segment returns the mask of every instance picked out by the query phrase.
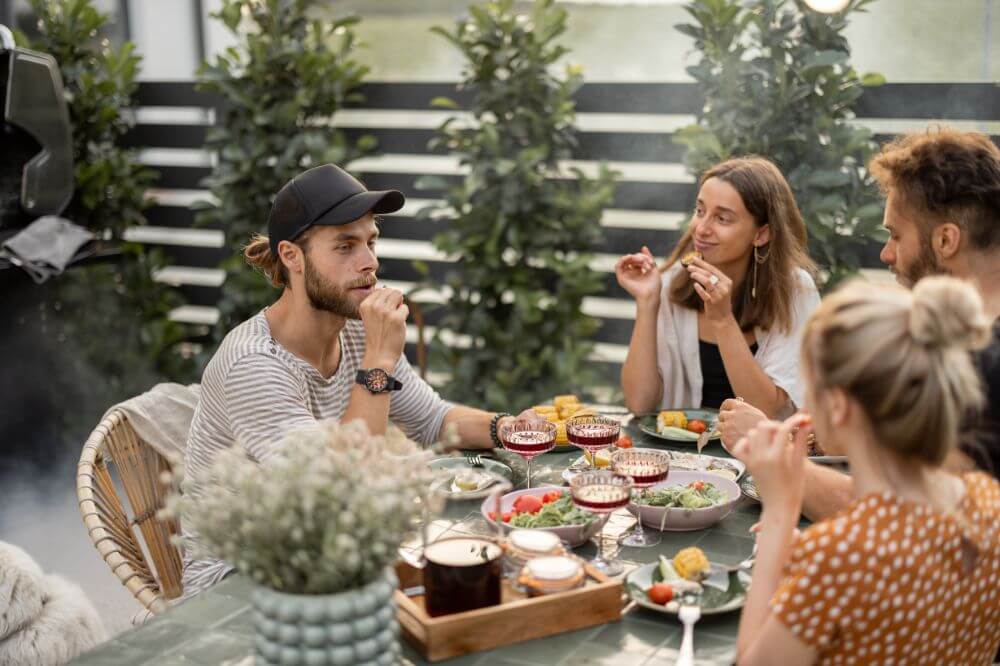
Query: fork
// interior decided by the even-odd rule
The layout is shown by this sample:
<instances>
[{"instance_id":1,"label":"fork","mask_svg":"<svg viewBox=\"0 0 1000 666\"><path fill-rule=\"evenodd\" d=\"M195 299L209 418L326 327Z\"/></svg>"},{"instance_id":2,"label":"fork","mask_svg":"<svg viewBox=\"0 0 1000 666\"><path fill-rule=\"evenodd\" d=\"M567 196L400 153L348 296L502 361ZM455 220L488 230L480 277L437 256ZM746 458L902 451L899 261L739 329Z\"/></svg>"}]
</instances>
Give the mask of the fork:
<instances>
[{"instance_id":1,"label":"fork","mask_svg":"<svg viewBox=\"0 0 1000 666\"><path fill-rule=\"evenodd\" d=\"M682 597L678 617L684 625L684 634L676 666L694 666L693 634L694 624L701 618L701 609L698 597L694 592L686 592Z\"/></svg>"},{"instance_id":2,"label":"fork","mask_svg":"<svg viewBox=\"0 0 1000 666\"><path fill-rule=\"evenodd\" d=\"M702 450L712 435L718 429L718 417L717 417L711 421L711 422L704 432L700 434L696 443L698 455Z\"/></svg>"},{"instance_id":3,"label":"fork","mask_svg":"<svg viewBox=\"0 0 1000 666\"><path fill-rule=\"evenodd\" d=\"M475 453L467 452L464 454L468 464L473 467L482 467L484 466L480 455Z\"/></svg>"}]
</instances>

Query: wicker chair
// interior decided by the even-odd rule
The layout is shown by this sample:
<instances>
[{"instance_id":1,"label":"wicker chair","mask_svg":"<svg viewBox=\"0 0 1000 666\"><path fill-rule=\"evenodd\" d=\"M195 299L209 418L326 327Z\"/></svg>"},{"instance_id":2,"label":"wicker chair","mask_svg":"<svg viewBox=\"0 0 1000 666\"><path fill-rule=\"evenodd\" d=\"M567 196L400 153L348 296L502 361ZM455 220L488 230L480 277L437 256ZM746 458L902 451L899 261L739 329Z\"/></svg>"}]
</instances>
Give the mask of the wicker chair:
<instances>
[{"instance_id":1,"label":"wicker chair","mask_svg":"<svg viewBox=\"0 0 1000 666\"><path fill-rule=\"evenodd\" d=\"M168 489L162 479L163 472L171 470L168 461L138 436L121 410L112 410L93 431L83 448L77 471L77 492L81 514L91 540L112 571L144 608L133 620L135 624L166 609L168 600L181 596L181 554L169 539L180 531L175 520L161 520L155 516ZM126 495L131 513L126 512L109 468L112 462Z\"/></svg>"}]
</instances>

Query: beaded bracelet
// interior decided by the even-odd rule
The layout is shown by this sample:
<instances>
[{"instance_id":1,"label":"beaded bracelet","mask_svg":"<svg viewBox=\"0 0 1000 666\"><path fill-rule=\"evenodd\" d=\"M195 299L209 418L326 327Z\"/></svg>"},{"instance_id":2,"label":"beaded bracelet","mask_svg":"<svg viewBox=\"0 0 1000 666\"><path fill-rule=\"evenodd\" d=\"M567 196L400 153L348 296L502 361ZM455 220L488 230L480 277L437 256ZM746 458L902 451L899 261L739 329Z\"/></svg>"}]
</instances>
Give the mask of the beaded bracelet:
<instances>
[{"instance_id":1,"label":"beaded bracelet","mask_svg":"<svg viewBox=\"0 0 1000 666\"><path fill-rule=\"evenodd\" d=\"M490 436L495 448L502 448L502 443L498 435L497 428L499 420L504 417L511 416L511 414L505 413L497 413L492 418L490 424Z\"/></svg>"}]
</instances>

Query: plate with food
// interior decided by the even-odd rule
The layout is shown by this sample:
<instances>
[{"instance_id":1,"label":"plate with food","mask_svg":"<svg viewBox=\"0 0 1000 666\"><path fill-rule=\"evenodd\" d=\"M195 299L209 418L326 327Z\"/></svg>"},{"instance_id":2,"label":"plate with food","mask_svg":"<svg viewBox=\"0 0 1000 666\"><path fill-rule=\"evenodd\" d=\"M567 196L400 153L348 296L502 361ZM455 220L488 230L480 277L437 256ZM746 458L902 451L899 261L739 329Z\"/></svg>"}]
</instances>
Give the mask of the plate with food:
<instances>
[{"instance_id":1,"label":"plate with food","mask_svg":"<svg viewBox=\"0 0 1000 666\"><path fill-rule=\"evenodd\" d=\"M428 466L432 469L451 476L450 482L446 482L441 485L451 499L471 500L487 497L494 488L500 477L509 481L513 479L513 472L510 467L502 462L493 459L482 457L481 461L482 467L471 466L464 457L444 457L429 461Z\"/></svg>"},{"instance_id":2,"label":"plate with food","mask_svg":"<svg viewBox=\"0 0 1000 666\"><path fill-rule=\"evenodd\" d=\"M718 416L718 410L712 409L680 409L676 410L666 410L656 413L639 416L637 421L641 432L657 438L677 442L684 442L695 444L699 437L703 433L715 423ZM709 434L709 441L719 439L720 434L716 428Z\"/></svg>"},{"instance_id":3,"label":"plate with food","mask_svg":"<svg viewBox=\"0 0 1000 666\"><path fill-rule=\"evenodd\" d=\"M573 502L568 489L557 486L543 486L508 493L500 498L501 523L506 534L513 529L541 529L555 533L564 543L572 547L579 546L587 541L600 531L605 520L595 514L577 507ZM482 515L488 520L495 520L495 501L488 497L481 506Z\"/></svg>"},{"instance_id":4,"label":"plate with food","mask_svg":"<svg viewBox=\"0 0 1000 666\"><path fill-rule=\"evenodd\" d=\"M627 506L630 512L640 518L645 526L662 531L691 531L704 529L724 519L732 510L741 497L741 490L735 481L709 472L671 470L667 480L653 486L640 495L636 494L634 500Z\"/></svg>"},{"instance_id":5,"label":"plate with food","mask_svg":"<svg viewBox=\"0 0 1000 666\"><path fill-rule=\"evenodd\" d=\"M738 459L715 456L704 454L670 451L671 459L671 470L705 471L724 476L734 481L738 481L746 472L746 465Z\"/></svg>"},{"instance_id":6,"label":"plate with food","mask_svg":"<svg viewBox=\"0 0 1000 666\"><path fill-rule=\"evenodd\" d=\"M676 616L680 610L681 600L687 599L701 606L702 615L716 615L731 612L742 608L746 601L748 588L751 580L749 568L752 563L748 561L734 567L711 562L698 547L691 547L680 550L671 560L661 554L659 561L637 568L628 574L625 581L629 596L639 605L655 612Z\"/></svg>"},{"instance_id":7,"label":"plate with food","mask_svg":"<svg viewBox=\"0 0 1000 666\"><path fill-rule=\"evenodd\" d=\"M542 404L533 406L532 409L548 421L553 423L557 426L556 445L552 451L567 451L574 448L569 442L566 429L566 421L573 416L597 415L597 410L592 407L584 405L575 394L555 395L551 404Z\"/></svg>"}]
</instances>

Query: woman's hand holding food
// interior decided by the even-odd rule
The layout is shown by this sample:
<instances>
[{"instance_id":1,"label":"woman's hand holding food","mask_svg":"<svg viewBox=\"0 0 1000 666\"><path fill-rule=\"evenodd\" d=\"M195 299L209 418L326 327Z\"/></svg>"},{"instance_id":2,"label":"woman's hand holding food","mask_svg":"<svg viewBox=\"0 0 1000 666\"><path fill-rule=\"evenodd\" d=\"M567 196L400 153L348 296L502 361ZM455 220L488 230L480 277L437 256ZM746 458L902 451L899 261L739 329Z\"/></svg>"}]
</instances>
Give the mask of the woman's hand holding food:
<instances>
[{"instance_id":1,"label":"woman's hand holding food","mask_svg":"<svg viewBox=\"0 0 1000 666\"><path fill-rule=\"evenodd\" d=\"M731 295L733 284L731 279L723 272L699 256L693 256L686 267L693 281L694 288L705 304L705 313L708 320L714 324L724 323L733 318Z\"/></svg>"}]
</instances>

